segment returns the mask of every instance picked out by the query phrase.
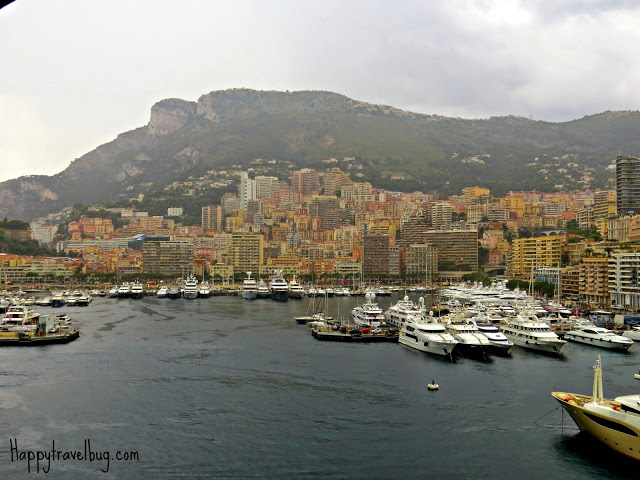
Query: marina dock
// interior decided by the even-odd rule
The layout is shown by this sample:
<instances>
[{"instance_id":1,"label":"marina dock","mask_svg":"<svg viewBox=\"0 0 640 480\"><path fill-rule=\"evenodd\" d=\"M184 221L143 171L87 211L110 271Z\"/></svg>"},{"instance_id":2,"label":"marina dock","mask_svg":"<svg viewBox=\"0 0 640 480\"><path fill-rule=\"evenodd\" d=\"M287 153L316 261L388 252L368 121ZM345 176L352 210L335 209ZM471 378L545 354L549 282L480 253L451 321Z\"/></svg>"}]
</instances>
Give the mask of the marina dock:
<instances>
[{"instance_id":1,"label":"marina dock","mask_svg":"<svg viewBox=\"0 0 640 480\"><path fill-rule=\"evenodd\" d=\"M399 338L399 331L392 329L384 329L381 333L367 332L352 333L352 331L348 330L341 331L340 329L336 330L329 326L324 327L317 327L312 329L311 333L313 337L319 340L360 343L383 342L393 342L397 343Z\"/></svg>"}]
</instances>

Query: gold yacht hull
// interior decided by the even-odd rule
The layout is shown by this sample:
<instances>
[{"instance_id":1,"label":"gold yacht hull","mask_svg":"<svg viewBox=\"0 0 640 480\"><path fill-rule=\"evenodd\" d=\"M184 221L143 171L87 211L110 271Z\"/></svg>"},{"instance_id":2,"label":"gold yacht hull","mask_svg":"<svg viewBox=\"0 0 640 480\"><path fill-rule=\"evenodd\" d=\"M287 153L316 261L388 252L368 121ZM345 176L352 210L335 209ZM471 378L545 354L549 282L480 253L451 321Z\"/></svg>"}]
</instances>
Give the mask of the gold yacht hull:
<instances>
[{"instance_id":1,"label":"gold yacht hull","mask_svg":"<svg viewBox=\"0 0 640 480\"><path fill-rule=\"evenodd\" d=\"M581 431L588 433L612 449L626 456L640 461L640 428L635 421L629 424L630 414L637 419L637 415L622 412L620 403L612 400L604 400L598 403L593 402L593 397L589 396L562 392L551 392L552 395L570 415Z\"/></svg>"}]
</instances>

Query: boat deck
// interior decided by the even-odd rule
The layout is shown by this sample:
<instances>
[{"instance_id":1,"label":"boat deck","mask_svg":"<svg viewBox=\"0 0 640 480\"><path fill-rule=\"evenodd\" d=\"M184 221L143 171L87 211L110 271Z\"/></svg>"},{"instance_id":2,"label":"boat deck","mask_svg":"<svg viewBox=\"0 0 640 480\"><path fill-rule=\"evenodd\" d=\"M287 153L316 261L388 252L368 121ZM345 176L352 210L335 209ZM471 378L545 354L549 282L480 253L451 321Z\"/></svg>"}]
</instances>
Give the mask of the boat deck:
<instances>
[{"instance_id":1,"label":"boat deck","mask_svg":"<svg viewBox=\"0 0 640 480\"><path fill-rule=\"evenodd\" d=\"M322 340L361 343L386 342L398 342L399 336L399 331L394 331L384 330L380 333L351 333L348 331L344 333L333 329L330 327L323 327L313 328L311 333L315 339Z\"/></svg>"},{"instance_id":2,"label":"boat deck","mask_svg":"<svg viewBox=\"0 0 640 480\"><path fill-rule=\"evenodd\" d=\"M18 335L19 332L0 332L0 346L35 346L59 343L68 343L78 338L79 338L79 330L72 330L67 332L52 334L36 335L30 331L27 335Z\"/></svg>"}]
</instances>

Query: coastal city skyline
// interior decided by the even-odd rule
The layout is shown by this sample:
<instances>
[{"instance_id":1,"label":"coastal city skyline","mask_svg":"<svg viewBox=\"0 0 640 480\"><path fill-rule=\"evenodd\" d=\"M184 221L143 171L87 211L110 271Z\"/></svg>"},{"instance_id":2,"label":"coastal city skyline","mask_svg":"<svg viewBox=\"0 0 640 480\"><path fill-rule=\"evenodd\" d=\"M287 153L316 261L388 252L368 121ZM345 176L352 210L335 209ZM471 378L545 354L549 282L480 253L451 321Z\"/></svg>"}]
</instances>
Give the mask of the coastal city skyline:
<instances>
[{"instance_id":1,"label":"coastal city skyline","mask_svg":"<svg viewBox=\"0 0 640 480\"><path fill-rule=\"evenodd\" d=\"M640 293L623 285L632 270L624 271L617 288L608 276L612 256L625 263L634 258L635 245L640 242L636 225L640 223L640 201L631 187L640 165L639 157L621 156L617 157L615 189L565 192L512 191L505 195L493 195L489 189L480 186L466 187L456 195L419 192L392 192L359 180L363 168L356 157L327 159L325 170L305 168L288 172L285 177L269 175L274 162L256 158L249 169L212 170L200 177L168 185L162 190L174 203L166 204L138 193L120 201L120 206L77 206L31 223L31 231L18 231L15 235L30 236L59 250L61 257L49 260L5 255L0 266L0 277L14 282L63 280L82 274L82 278L107 279L162 279L169 282L194 274L203 279L237 284L250 270L258 278L269 279L277 271L310 282L332 283L393 282L457 282L471 278L484 281L497 274L514 279L543 281L553 285L564 298L605 309L615 305L640 306ZM179 199L198 202L203 192L218 189L217 204L199 204L200 220L189 219ZM150 213L141 207L159 202L166 211Z\"/></svg>"}]
</instances>

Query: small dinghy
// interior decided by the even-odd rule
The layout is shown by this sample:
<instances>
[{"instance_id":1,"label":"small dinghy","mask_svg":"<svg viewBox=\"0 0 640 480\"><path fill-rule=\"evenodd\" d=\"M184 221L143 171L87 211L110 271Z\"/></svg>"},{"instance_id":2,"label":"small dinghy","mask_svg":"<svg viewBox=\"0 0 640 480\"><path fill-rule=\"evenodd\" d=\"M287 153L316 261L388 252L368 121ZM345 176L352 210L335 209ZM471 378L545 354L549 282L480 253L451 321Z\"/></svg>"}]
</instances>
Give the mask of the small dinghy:
<instances>
[{"instance_id":1,"label":"small dinghy","mask_svg":"<svg viewBox=\"0 0 640 480\"><path fill-rule=\"evenodd\" d=\"M636 374L634 374L634 378L640 380L640 369L639 372Z\"/></svg>"},{"instance_id":2,"label":"small dinghy","mask_svg":"<svg viewBox=\"0 0 640 480\"><path fill-rule=\"evenodd\" d=\"M427 387L429 391L430 390L437 390L439 389L439 385L434 382L436 381L432 380L431 383L429 383Z\"/></svg>"}]
</instances>

